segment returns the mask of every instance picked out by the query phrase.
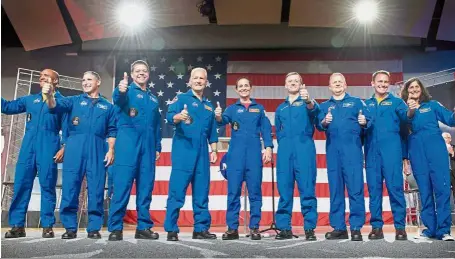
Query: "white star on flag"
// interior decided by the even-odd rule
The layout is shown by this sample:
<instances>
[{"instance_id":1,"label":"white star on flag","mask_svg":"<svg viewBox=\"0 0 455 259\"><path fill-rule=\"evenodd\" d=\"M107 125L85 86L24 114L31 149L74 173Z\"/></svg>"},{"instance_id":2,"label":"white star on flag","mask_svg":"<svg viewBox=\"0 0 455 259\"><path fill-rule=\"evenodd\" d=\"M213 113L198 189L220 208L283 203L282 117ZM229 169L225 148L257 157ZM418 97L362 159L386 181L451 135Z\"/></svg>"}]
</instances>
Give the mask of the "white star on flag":
<instances>
[{"instance_id":1,"label":"white star on flag","mask_svg":"<svg viewBox=\"0 0 455 259\"><path fill-rule=\"evenodd\" d=\"M175 67L172 65L168 67L169 69L169 71L175 71Z\"/></svg>"},{"instance_id":2,"label":"white star on flag","mask_svg":"<svg viewBox=\"0 0 455 259\"><path fill-rule=\"evenodd\" d=\"M165 75L164 74L160 74L159 76L159 80L160 79L164 80Z\"/></svg>"},{"instance_id":3,"label":"white star on flag","mask_svg":"<svg viewBox=\"0 0 455 259\"><path fill-rule=\"evenodd\" d=\"M191 83L189 82L186 83L187 87L191 87Z\"/></svg>"},{"instance_id":4,"label":"white star on flag","mask_svg":"<svg viewBox=\"0 0 455 259\"><path fill-rule=\"evenodd\" d=\"M207 87L209 87L210 88L212 83L210 83L207 79Z\"/></svg>"},{"instance_id":5,"label":"white star on flag","mask_svg":"<svg viewBox=\"0 0 455 259\"><path fill-rule=\"evenodd\" d=\"M218 128L217 128L217 132L218 134L220 129Z\"/></svg>"},{"instance_id":6,"label":"white star on flag","mask_svg":"<svg viewBox=\"0 0 455 259\"><path fill-rule=\"evenodd\" d=\"M151 81L149 84L149 88L154 88L155 84Z\"/></svg>"},{"instance_id":7,"label":"white star on flag","mask_svg":"<svg viewBox=\"0 0 455 259\"><path fill-rule=\"evenodd\" d=\"M178 60L179 62L183 62L184 58L183 57L179 57Z\"/></svg>"},{"instance_id":8,"label":"white star on flag","mask_svg":"<svg viewBox=\"0 0 455 259\"><path fill-rule=\"evenodd\" d=\"M183 77L184 75L180 73L180 74L177 75L177 79L183 79Z\"/></svg>"},{"instance_id":9,"label":"white star on flag","mask_svg":"<svg viewBox=\"0 0 455 259\"><path fill-rule=\"evenodd\" d=\"M217 73L216 75L215 73L215 79L221 79L221 74Z\"/></svg>"},{"instance_id":10,"label":"white star on flag","mask_svg":"<svg viewBox=\"0 0 455 259\"><path fill-rule=\"evenodd\" d=\"M216 62L219 62L223 59L219 56L216 57Z\"/></svg>"},{"instance_id":11,"label":"white star on flag","mask_svg":"<svg viewBox=\"0 0 455 259\"><path fill-rule=\"evenodd\" d=\"M168 122L167 119L164 119L164 121L167 125Z\"/></svg>"},{"instance_id":12,"label":"white star on flag","mask_svg":"<svg viewBox=\"0 0 455 259\"><path fill-rule=\"evenodd\" d=\"M207 70L211 71L213 66L210 64L206 66Z\"/></svg>"},{"instance_id":13,"label":"white star on flag","mask_svg":"<svg viewBox=\"0 0 455 259\"><path fill-rule=\"evenodd\" d=\"M166 102L165 100L166 104L166 105L170 105L172 102L169 98Z\"/></svg>"},{"instance_id":14,"label":"white star on flag","mask_svg":"<svg viewBox=\"0 0 455 259\"><path fill-rule=\"evenodd\" d=\"M197 62L202 62L203 58L204 57L201 56L197 57Z\"/></svg>"},{"instance_id":15,"label":"white star on flag","mask_svg":"<svg viewBox=\"0 0 455 259\"><path fill-rule=\"evenodd\" d=\"M187 66L188 71L190 71L194 68L193 67L191 64Z\"/></svg>"},{"instance_id":16,"label":"white star on flag","mask_svg":"<svg viewBox=\"0 0 455 259\"><path fill-rule=\"evenodd\" d=\"M151 72L152 71L156 71L157 67L153 65L151 66L153 67L150 67Z\"/></svg>"},{"instance_id":17,"label":"white star on flag","mask_svg":"<svg viewBox=\"0 0 455 259\"><path fill-rule=\"evenodd\" d=\"M175 85L171 82L168 82L167 85L168 88L172 88L173 85Z\"/></svg>"},{"instance_id":18,"label":"white star on flag","mask_svg":"<svg viewBox=\"0 0 455 259\"><path fill-rule=\"evenodd\" d=\"M221 92L220 93L217 89L214 93L213 91L214 95L215 96L219 96Z\"/></svg>"},{"instance_id":19,"label":"white star on flag","mask_svg":"<svg viewBox=\"0 0 455 259\"><path fill-rule=\"evenodd\" d=\"M159 113L161 114L163 110L159 108Z\"/></svg>"},{"instance_id":20,"label":"white star on flag","mask_svg":"<svg viewBox=\"0 0 455 259\"><path fill-rule=\"evenodd\" d=\"M182 93L179 89L176 93L178 95Z\"/></svg>"},{"instance_id":21,"label":"white star on flag","mask_svg":"<svg viewBox=\"0 0 455 259\"><path fill-rule=\"evenodd\" d=\"M166 60L166 58L162 57L160 59L161 64L162 62L163 64Z\"/></svg>"},{"instance_id":22,"label":"white star on flag","mask_svg":"<svg viewBox=\"0 0 455 259\"><path fill-rule=\"evenodd\" d=\"M157 92L158 96L163 96L164 92L160 90L161 91Z\"/></svg>"}]
</instances>

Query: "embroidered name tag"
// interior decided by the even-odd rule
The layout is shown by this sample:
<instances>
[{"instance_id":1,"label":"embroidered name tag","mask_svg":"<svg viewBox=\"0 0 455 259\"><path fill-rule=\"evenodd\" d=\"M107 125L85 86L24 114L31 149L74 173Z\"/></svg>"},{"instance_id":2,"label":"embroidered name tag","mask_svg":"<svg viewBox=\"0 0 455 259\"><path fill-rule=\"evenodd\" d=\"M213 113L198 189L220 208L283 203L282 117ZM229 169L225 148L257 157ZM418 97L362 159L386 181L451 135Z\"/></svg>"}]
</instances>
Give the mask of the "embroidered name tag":
<instances>
[{"instance_id":1,"label":"embroidered name tag","mask_svg":"<svg viewBox=\"0 0 455 259\"><path fill-rule=\"evenodd\" d=\"M208 111L212 111L212 107L208 106L209 105L204 105L205 109L210 110Z\"/></svg>"},{"instance_id":2,"label":"embroidered name tag","mask_svg":"<svg viewBox=\"0 0 455 259\"><path fill-rule=\"evenodd\" d=\"M85 101L83 101L79 104L82 106L86 106L87 104L87 102Z\"/></svg>"},{"instance_id":3,"label":"embroidered name tag","mask_svg":"<svg viewBox=\"0 0 455 259\"><path fill-rule=\"evenodd\" d=\"M375 104L374 103L370 103L369 106L375 106Z\"/></svg>"},{"instance_id":4,"label":"embroidered name tag","mask_svg":"<svg viewBox=\"0 0 455 259\"><path fill-rule=\"evenodd\" d=\"M343 106L341 107L348 107L349 108L354 106L354 103L352 102L348 102L350 103L343 103Z\"/></svg>"},{"instance_id":5,"label":"embroidered name tag","mask_svg":"<svg viewBox=\"0 0 455 259\"><path fill-rule=\"evenodd\" d=\"M32 102L35 103L40 103L40 99L36 99Z\"/></svg>"},{"instance_id":6,"label":"embroidered name tag","mask_svg":"<svg viewBox=\"0 0 455 259\"><path fill-rule=\"evenodd\" d=\"M303 105L303 101L297 101L299 102L295 102L291 105L294 106L302 106Z\"/></svg>"},{"instance_id":7,"label":"embroidered name tag","mask_svg":"<svg viewBox=\"0 0 455 259\"><path fill-rule=\"evenodd\" d=\"M97 107L101 109L107 110L107 105L99 104L97 104Z\"/></svg>"},{"instance_id":8,"label":"embroidered name tag","mask_svg":"<svg viewBox=\"0 0 455 259\"><path fill-rule=\"evenodd\" d=\"M391 106L392 104L392 102L390 101L383 101L381 104L381 105L386 106Z\"/></svg>"},{"instance_id":9,"label":"embroidered name tag","mask_svg":"<svg viewBox=\"0 0 455 259\"><path fill-rule=\"evenodd\" d=\"M260 112L260 109L255 108L251 108L250 107L249 112L253 112L258 113Z\"/></svg>"},{"instance_id":10,"label":"embroidered name tag","mask_svg":"<svg viewBox=\"0 0 455 259\"><path fill-rule=\"evenodd\" d=\"M143 95L142 94L138 94L137 97L138 98L143 99Z\"/></svg>"},{"instance_id":11,"label":"embroidered name tag","mask_svg":"<svg viewBox=\"0 0 455 259\"><path fill-rule=\"evenodd\" d=\"M429 107L427 108L423 108L418 111L421 113L425 113L431 111L431 108Z\"/></svg>"}]
</instances>

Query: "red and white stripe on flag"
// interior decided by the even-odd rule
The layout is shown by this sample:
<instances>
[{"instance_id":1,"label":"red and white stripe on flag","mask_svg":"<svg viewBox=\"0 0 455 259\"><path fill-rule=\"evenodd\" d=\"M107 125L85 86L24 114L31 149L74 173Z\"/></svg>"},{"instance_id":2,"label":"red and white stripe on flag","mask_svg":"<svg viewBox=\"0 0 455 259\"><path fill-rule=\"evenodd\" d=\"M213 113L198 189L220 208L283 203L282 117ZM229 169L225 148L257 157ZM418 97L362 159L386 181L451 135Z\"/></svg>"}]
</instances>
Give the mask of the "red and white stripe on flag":
<instances>
[{"instance_id":1,"label":"red and white stripe on flag","mask_svg":"<svg viewBox=\"0 0 455 259\"><path fill-rule=\"evenodd\" d=\"M237 101L237 95L233 87L239 77L248 77L253 85L252 96L265 107L267 115L273 126L275 110L287 95L284 86L285 75L289 72L295 71L301 74L311 97L320 102L327 100L330 96L328 84L330 74L336 72L343 73L346 78L349 94L365 99L371 97L374 91L371 85L371 76L374 71L381 70L387 70L392 74L391 83L403 81L402 60L395 58L376 60L331 60L325 57L320 60L312 60L314 57L303 57L299 60L294 57L286 56L282 59L274 57L269 60L263 57L247 56L236 56L230 58L228 64L227 85L227 106ZM165 212L168 190L168 183L171 171L171 162L170 155L172 143L172 139L163 139L163 152L157 165L156 174L156 180L150 208L150 212L155 224L160 225L164 223ZM319 214L318 225L329 225L329 216L330 206L326 164L325 135L317 131L314 136L317 154L317 181L316 185L317 209ZM209 197L209 208L212 218L212 225L222 226L226 225L227 191L227 182L218 171L218 163L210 168L211 174L211 183ZM271 170L270 165L264 167L262 188L263 200L261 225L269 225L272 221L272 197ZM186 200L180 213L179 226L191 226L193 222L191 188L188 188ZM136 190L133 188L125 219L126 223L136 223ZM303 224L303 217L300 211L299 193L295 187L292 224L298 226ZM384 185L383 202L383 214L385 223L393 223L388 193ZM365 178L365 205L368 213L369 198ZM275 185L275 204L278 204L279 195ZM349 209L349 202L346 194L346 209L348 215ZM242 212L245 206L243 199L241 198ZM226 133L230 134L228 126ZM275 153L277 145L275 140ZM239 223L243 224L242 218Z\"/></svg>"}]
</instances>

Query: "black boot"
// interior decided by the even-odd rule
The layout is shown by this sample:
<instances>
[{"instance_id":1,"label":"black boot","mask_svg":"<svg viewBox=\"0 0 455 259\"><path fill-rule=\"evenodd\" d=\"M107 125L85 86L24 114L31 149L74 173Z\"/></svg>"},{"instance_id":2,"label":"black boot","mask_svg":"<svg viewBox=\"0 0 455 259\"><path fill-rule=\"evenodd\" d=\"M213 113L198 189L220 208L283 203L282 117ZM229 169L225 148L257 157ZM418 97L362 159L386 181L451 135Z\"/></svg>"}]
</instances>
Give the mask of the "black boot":
<instances>
[{"instance_id":1,"label":"black boot","mask_svg":"<svg viewBox=\"0 0 455 259\"><path fill-rule=\"evenodd\" d=\"M277 235L276 235L275 239L281 240L286 239L291 239L293 238L293 234L291 230L283 230Z\"/></svg>"},{"instance_id":2,"label":"black boot","mask_svg":"<svg viewBox=\"0 0 455 259\"><path fill-rule=\"evenodd\" d=\"M382 228L373 228L371 232L369 233L368 238L368 239L373 240L384 239L384 236Z\"/></svg>"},{"instance_id":3,"label":"black boot","mask_svg":"<svg viewBox=\"0 0 455 259\"><path fill-rule=\"evenodd\" d=\"M43 238L54 238L55 234L53 231L54 230L50 227L51 228L43 228L42 235Z\"/></svg>"},{"instance_id":4,"label":"black boot","mask_svg":"<svg viewBox=\"0 0 455 259\"><path fill-rule=\"evenodd\" d=\"M325 238L329 240L345 239L349 239L347 230L334 230L330 232L328 232L325 234Z\"/></svg>"},{"instance_id":5,"label":"black boot","mask_svg":"<svg viewBox=\"0 0 455 259\"><path fill-rule=\"evenodd\" d=\"M224 234L223 232L222 239L223 240L232 240L239 239L239 235L238 230L234 230L228 229Z\"/></svg>"},{"instance_id":6,"label":"black boot","mask_svg":"<svg viewBox=\"0 0 455 259\"><path fill-rule=\"evenodd\" d=\"M396 233L395 240L403 241L407 240L407 234L405 230L406 229L398 229L400 230L396 230Z\"/></svg>"},{"instance_id":7,"label":"black boot","mask_svg":"<svg viewBox=\"0 0 455 259\"><path fill-rule=\"evenodd\" d=\"M178 238L178 233L176 232L168 232L167 237L167 241L176 241L180 240Z\"/></svg>"},{"instance_id":8,"label":"black boot","mask_svg":"<svg viewBox=\"0 0 455 259\"><path fill-rule=\"evenodd\" d=\"M108 240L111 241L119 241L123 240L123 232L120 230L115 230L114 232L113 230L109 236Z\"/></svg>"},{"instance_id":9,"label":"black boot","mask_svg":"<svg viewBox=\"0 0 455 259\"><path fill-rule=\"evenodd\" d=\"M15 238L26 237L25 227L11 227L13 228L5 233L5 238Z\"/></svg>"},{"instance_id":10,"label":"black boot","mask_svg":"<svg viewBox=\"0 0 455 259\"><path fill-rule=\"evenodd\" d=\"M193 236L192 239L215 239L217 238L216 234L213 234L206 230L207 231L199 232L193 232Z\"/></svg>"},{"instance_id":11,"label":"black boot","mask_svg":"<svg viewBox=\"0 0 455 259\"><path fill-rule=\"evenodd\" d=\"M89 232L87 236L90 239L101 239L101 233L100 235L99 231L91 231L93 232Z\"/></svg>"},{"instance_id":12,"label":"black boot","mask_svg":"<svg viewBox=\"0 0 455 259\"><path fill-rule=\"evenodd\" d=\"M154 233L151 229L147 229L145 230L136 230L135 237L137 239L149 239L154 240L159 239L159 234L155 232Z\"/></svg>"},{"instance_id":13,"label":"black boot","mask_svg":"<svg viewBox=\"0 0 455 259\"><path fill-rule=\"evenodd\" d=\"M363 238L361 234L360 230L352 230L351 233L351 241L363 241Z\"/></svg>"},{"instance_id":14,"label":"black boot","mask_svg":"<svg viewBox=\"0 0 455 259\"><path fill-rule=\"evenodd\" d=\"M77 237L77 233L73 231L69 231L67 230L62 236L61 238L64 239L75 239Z\"/></svg>"},{"instance_id":15,"label":"black boot","mask_svg":"<svg viewBox=\"0 0 455 259\"><path fill-rule=\"evenodd\" d=\"M305 230L305 234L306 240L311 241L316 241L317 239L315 234L314 229L308 229L310 230Z\"/></svg>"},{"instance_id":16,"label":"black boot","mask_svg":"<svg viewBox=\"0 0 455 259\"><path fill-rule=\"evenodd\" d=\"M250 230L250 236L252 240L261 240L261 235L259 231L259 229L255 228L254 228Z\"/></svg>"}]
</instances>

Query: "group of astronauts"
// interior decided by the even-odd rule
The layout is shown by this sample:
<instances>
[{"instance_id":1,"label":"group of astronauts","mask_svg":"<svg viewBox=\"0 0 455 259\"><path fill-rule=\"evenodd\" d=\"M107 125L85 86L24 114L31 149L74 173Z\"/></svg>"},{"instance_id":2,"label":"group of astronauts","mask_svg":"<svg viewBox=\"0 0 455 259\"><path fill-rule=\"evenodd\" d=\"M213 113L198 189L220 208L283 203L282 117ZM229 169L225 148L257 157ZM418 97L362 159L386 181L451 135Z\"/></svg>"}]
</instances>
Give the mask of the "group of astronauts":
<instances>
[{"instance_id":1,"label":"group of astronauts","mask_svg":"<svg viewBox=\"0 0 455 259\"><path fill-rule=\"evenodd\" d=\"M306 240L316 240L315 230L318 218L315 189L317 172L315 144L313 138L315 128L326 133L327 170L330 195L330 224L334 230L325 234L326 239L349 239L345 218L345 187L349 198L349 221L351 240L362 241L361 229L366 219L363 167L365 162L372 230L368 235L369 239L384 239L382 212L383 186L384 180L390 199L397 240L408 240L405 228L406 205L403 188L403 169L407 170L411 166L418 185L422 204L421 217L426 228L417 238L451 240L450 187L448 153L438 122L455 127L454 113L432 99L420 80L414 78L405 82L400 98L389 92L390 74L383 70L373 73L371 84L375 92L372 97L364 101L347 93L347 81L341 73L331 74L329 81L330 99L319 104L311 98L301 76L295 72L287 73L284 83L288 96L274 112L277 144L277 184L280 197L276 215L277 239L293 239L291 222L295 181L298 187ZM84 72L82 83L83 94L64 98L58 91L59 76L55 70L44 69L40 75L41 92L10 101L2 99L1 112L8 115L26 113L27 123L15 172L14 193L9 212L9 224L12 228L5 234L5 238L26 237L24 225L34 178L38 174L41 190L40 218L43 238L53 238L54 213L56 198L57 163L63 161L62 190L60 217L66 231L62 236L63 240L76 238L78 229L77 216L80 190L84 175L87 179L88 199L88 238L98 239L103 222L103 207L106 167L111 166L113 191L108 219L109 241L123 240L123 221L134 180L136 184L137 225L135 239L159 239L149 212L155 178L155 163L160 158L161 146L160 112L158 100L147 86L150 70L146 61L138 60L131 65L131 74L126 73L114 91L112 104L99 93L101 78L95 71ZM247 182L250 204L250 237L254 240L262 239L258 228L261 218L263 164L271 162L273 153L272 128L263 106L250 97L254 87L247 78L238 78L235 89L239 96L238 101L223 110L218 102L215 107L203 94L207 81L207 70L194 67L188 80L192 89L175 97L166 114L167 123L173 126L172 163L164 227L169 241L177 241L179 230L177 223L180 209L184 206L187 188L191 182L194 220L193 239L217 239L216 235L209 232L211 217L208 209L210 180L210 164L218 161L217 146L218 138L217 127L230 124L232 135L227 153L221 161L227 165L227 182L228 188L226 221L228 229L222 236L223 240L238 239L240 197L243 181ZM60 139L60 130L64 136Z\"/></svg>"}]
</instances>

